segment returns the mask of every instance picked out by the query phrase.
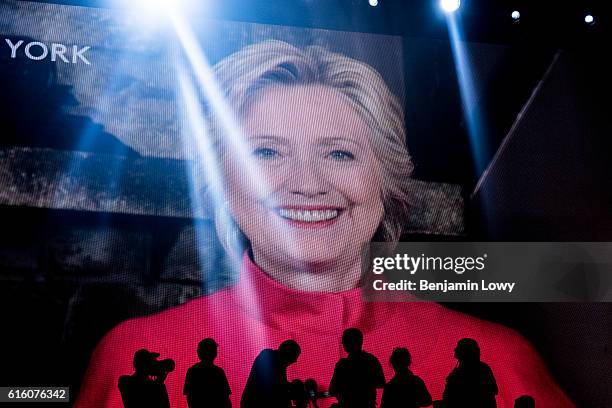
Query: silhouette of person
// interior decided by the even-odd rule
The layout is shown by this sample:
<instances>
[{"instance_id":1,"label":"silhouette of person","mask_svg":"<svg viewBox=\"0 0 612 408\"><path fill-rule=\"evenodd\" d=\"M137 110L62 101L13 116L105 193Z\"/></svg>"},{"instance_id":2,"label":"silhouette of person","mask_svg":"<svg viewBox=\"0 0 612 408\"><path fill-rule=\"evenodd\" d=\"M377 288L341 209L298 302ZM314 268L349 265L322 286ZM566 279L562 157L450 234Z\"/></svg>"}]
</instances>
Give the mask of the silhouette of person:
<instances>
[{"instance_id":1,"label":"silhouette of person","mask_svg":"<svg viewBox=\"0 0 612 408\"><path fill-rule=\"evenodd\" d=\"M535 399L532 397L528 395L524 395L517 398L514 403L514 408L535 408Z\"/></svg>"},{"instance_id":2,"label":"silhouette of person","mask_svg":"<svg viewBox=\"0 0 612 408\"><path fill-rule=\"evenodd\" d=\"M480 360L480 348L475 340L469 338L465 338L458 341L454 354L458 361L457 366L447 377L445 389L443 395L443 402L442 406L445 408L462 408L466 407L475 408L492 408L496 407L496 402L495 397L498 392L498 387L491 368L485 363Z\"/></svg>"},{"instance_id":3,"label":"silhouette of person","mask_svg":"<svg viewBox=\"0 0 612 408\"><path fill-rule=\"evenodd\" d=\"M135 371L132 375L124 375L119 377L118 384L122 399L125 408L169 408L170 406L167 390L164 381L168 373L174 369L174 362L169 359L161 361L157 361L158 353L154 353L144 349L140 349L134 353L133 364ZM158 368L163 367L162 371Z\"/></svg>"},{"instance_id":4,"label":"silhouette of person","mask_svg":"<svg viewBox=\"0 0 612 408\"><path fill-rule=\"evenodd\" d=\"M188 369L185 380L183 392L186 396L189 408L231 408L231 403L229 397L231 393L230 387L227 378L223 369L214 364L214 360L217 356L218 344L211 338L207 338L199 342L197 352L200 361Z\"/></svg>"},{"instance_id":5,"label":"silhouette of person","mask_svg":"<svg viewBox=\"0 0 612 408\"><path fill-rule=\"evenodd\" d=\"M348 356L339 360L335 367L329 387L329 393L337 398L340 408L370 408L375 406L376 398L376 389L384 387L385 379L381 364L375 356L362 350L363 342L363 334L358 328L350 328L343 331L342 344Z\"/></svg>"},{"instance_id":6,"label":"silhouette of person","mask_svg":"<svg viewBox=\"0 0 612 408\"><path fill-rule=\"evenodd\" d=\"M270 349L264 349L256 358L253 364L242 395L240 404L241 408L256 408L260 407L275 408L287 408L291 406L291 394L292 388L287 379L287 375L286 371L288 366L296 362L301 352L300 346L294 340L285 340L276 350Z\"/></svg>"},{"instance_id":7,"label":"silhouette of person","mask_svg":"<svg viewBox=\"0 0 612 408\"><path fill-rule=\"evenodd\" d=\"M380 408L415 408L428 406L432 404L432 398L425 384L421 378L413 374L409 369L411 362L411 356L409 352L406 348L395 348L390 358L390 362L393 368L395 375L384 387Z\"/></svg>"}]
</instances>

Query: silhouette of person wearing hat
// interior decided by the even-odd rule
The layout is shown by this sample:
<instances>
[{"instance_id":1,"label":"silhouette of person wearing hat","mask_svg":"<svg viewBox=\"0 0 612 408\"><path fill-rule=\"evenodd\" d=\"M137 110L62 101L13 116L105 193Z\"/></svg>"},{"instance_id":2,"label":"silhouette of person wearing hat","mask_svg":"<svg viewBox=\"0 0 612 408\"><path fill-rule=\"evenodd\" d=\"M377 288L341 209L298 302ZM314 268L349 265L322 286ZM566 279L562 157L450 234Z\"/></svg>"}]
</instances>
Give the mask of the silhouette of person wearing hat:
<instances>
[{"instance_id":1,"label":"silhouette of person wearing hat","mask_svg":"<svg viewBox=\"0 0 612 408\"><path fill-rule=\"evenodd\" d=\"M288 366L296 362L301 353L301 349L297 342L293 340L285 340L276 350L268 349L264 349L256 358L251 369L244 391L241 398L241 408L257 408L261 407L272 408L288 408L291 406L292 386L288 381L286 371Z\"/></svg>"},{"instance_id":2,"label":"silhouette of person wearing hat","mask_svg":"<svg viewBox=\"0 0 612 408\"><path fill-rule=\"evenodd\" d=\"M174 369L174 361L169 359L158 361L159 353L150 352L145 349L140 349L134 353L133 364L135 371L132 375L124 375L119 378L118 384L122 399L125 408L169 408L170 406L167 390L164 382L168 373Z\"/></svg>"},{"instance_id":3,"label":"silhouette of person wearing hat","mask_svg":"<svg viewBox=\"0 0 612 408\"><path fill-rule=\"evenodd\" d=\"M231 393L230 387L226 376L224 370L220 367L214 364L214 360L217 356L218 344L211 338L207 338L199 342L197 352L200 361L188 369L185 380L183 394L186 395L189 408L231 408L231 403L229 397Z\"/></svg>"},{"instance_id":4,"label":"silhouette of person wearing hat","mask_svg":"<svg viewBox=\"0 0 612 408\"><path fill-rule=\"evenodd\" d=\"M445 408L462 408L466 407L477 408L496 408L496 402L495 397L498 392L498 387L491 368L485 363L480 360L480 348L475 340L469 338L465 338L458 341L454 354L458 362L456 366L447 378L443 397L442 406Z\"/></svg>"}]
</instances>

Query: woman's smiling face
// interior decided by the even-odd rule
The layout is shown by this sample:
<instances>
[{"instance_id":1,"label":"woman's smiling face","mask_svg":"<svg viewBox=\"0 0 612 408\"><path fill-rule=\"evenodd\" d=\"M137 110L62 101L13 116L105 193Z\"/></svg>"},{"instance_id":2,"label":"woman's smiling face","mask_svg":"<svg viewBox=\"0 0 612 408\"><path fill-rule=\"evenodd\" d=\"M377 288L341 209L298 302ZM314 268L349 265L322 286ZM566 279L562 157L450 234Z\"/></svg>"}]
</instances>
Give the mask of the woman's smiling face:
<instances>
[{"instance_id":1,"label":"woman's smiling face","mask_svg":"<svg viewBox=\"0 0 612 408\"><path fill-rule=\"evenodd\" d=\"M239 227L249 240L256 259L260 257L286 264L318 265L359 262L361 245L371 240L383 217L380 166L371 146L370 129L344 97L332 88L321 85L277 85L263 88L242 111L242 124L253 169L247 169L229 152L225 153L224 169L227 179L227 196L231 212ZM251 182L247 172L268 188L264 193Z\"/></svg>"}]
</instances>

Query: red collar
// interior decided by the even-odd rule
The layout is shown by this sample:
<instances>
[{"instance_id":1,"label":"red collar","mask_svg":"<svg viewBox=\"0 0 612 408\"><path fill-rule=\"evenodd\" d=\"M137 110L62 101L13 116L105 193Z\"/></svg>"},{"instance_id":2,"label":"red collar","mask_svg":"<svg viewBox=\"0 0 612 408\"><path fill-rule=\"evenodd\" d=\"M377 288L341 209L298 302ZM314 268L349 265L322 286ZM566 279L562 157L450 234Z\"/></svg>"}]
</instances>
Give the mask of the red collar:
<instances>
[{"instance_id":1,"label":"red collar","mask_svg":"<svg viewBox=\"0 0 612 408\"><path fill-rule=\"evenodd\" d=\"M384 303L367 303L363 301L360 288L339 292L315 292L296 289L288 287L273 279L251 260L250 256L245 252L241 267L240 280L233 290L236 302L250 315L280 329L292 328L318 332L336 332L339 325L345 328L350 327L358 327L364 330L374 327L377 323L376 315L380 315L381 308L390 308L391 305Z\"/></svg>"}]
</instances>

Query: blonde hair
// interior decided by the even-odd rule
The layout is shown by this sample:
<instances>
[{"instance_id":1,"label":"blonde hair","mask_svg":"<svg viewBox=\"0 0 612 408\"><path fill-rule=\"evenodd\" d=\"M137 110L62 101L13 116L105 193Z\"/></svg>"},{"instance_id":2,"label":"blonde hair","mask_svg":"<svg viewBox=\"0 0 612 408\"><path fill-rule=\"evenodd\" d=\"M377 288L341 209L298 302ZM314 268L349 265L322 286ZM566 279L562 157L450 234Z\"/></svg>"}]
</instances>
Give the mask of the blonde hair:
<instances>
[{"instance_id":1,"label":"blonde hair","mask_svg":"<svg viewBox=\"0 0 612 408\"><path fill-rule=\"evenodd\" d=\"M398 98L389 90L380 74L367 64L331 51L319 46L311 46L301 49L282 41L270 40L248 46L220 61L214 68L215 76L230 105L238 114L261 89L273 84L292 85L314 84L328 86L343 95L371 129L372 145L376 156L381 164L383 185L380 193L384 208L384 216L372 240L394 242L399 240L408 216L410 201L409 183L413 165L406 146L403 110ZM229 213L224 203L216 203L214 211L217 234L226 250L239 256L248 242ZM212 111L207 118L212 129L210 133L217 152L222 156L225 144L222 127Z\"/></svg>"}]
</instances>

